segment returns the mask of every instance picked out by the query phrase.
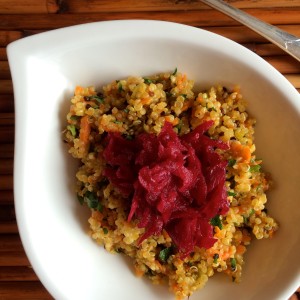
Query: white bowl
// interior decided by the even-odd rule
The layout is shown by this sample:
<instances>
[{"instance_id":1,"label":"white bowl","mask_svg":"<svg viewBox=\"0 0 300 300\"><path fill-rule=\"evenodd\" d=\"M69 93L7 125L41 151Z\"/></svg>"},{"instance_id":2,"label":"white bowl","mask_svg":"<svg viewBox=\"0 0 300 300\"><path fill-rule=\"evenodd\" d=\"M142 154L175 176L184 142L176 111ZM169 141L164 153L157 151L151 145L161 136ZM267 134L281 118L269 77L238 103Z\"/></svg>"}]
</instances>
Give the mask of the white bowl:
<instances>
[{"instance_id":1,"label":"white bowl","mask_svg":"<svg viewBox=\"0 0 300 300\"><path fill-rule=\"evenodd\" d=\"M13 81L16 109L16 140L14 178L16 214L21 238L30 261L39 278L54 298L75 300L114 299L134 300L175 299L166 286L152 286L149 281L135 277L129 261L122 256L108 254L86 234L88 211L77 203L72 187L75 181L76 162L69 156L61 135L69 105L69 100L76 85L94 85L98 87L113 80L133 75L146 75L172 70L176 67L197 82L198 87L203 88L219 83L229 86L240 84L242 92L249 103L249 110L257 119L256 135L257 153L264 161L264 168L272 173L276 186L269 196L268 210L280 222L280 229L273 239L253 242L245 257L246 262L241 284L233 284L226 275L214 276L202 290L194 294L190 299L287 299L300 284L300 240L299 229L300 211L299 207L300 193L300 98L298 93L284 77L261 58L243 47L225 38L196 28L178 24L155 21L134 21L130 20L95 23L71 27L40 34L17 41L8 46L8 55Z\"/></svg>"}]
</instances>

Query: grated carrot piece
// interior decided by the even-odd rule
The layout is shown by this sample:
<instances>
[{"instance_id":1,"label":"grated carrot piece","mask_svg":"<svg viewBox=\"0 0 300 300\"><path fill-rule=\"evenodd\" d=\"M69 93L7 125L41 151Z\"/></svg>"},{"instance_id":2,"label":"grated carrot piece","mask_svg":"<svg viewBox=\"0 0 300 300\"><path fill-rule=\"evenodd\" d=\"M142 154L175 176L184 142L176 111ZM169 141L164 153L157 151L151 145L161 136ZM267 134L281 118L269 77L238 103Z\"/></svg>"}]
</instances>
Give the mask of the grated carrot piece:
<instances>
[{"instance_id":1,"label":"grated carrot piece","mask_svg":"<svg viewBox=\"0 0 300 300\"><path fill-rule=\"evenodd\" d=\"M192 102L190 101L185 101L183 105L181 112L182 110L182 112L187 110L192 106Z\"/></svg>"},{"instance_id":2,"label":"grated carrot piece","mask_svg":"<svg viewBox=\"0 0 300 300\"><path fill-rule=\"evenodd\" d=\"M236 253L242 255L240 254L244 254L246 251L246 247L243 245L238 245L236 248Z\"/></svg>"},{"instance_id":3,"label":"grated carrot piece","mask_svg":"<svg viewBox=\"0 0 300 300\"><path fill-rule=\"evenodd\" d=\"M170 116L165 116L165 121L169 122L170 123L174 126L178 124L179 122L179 118L175 117L174 119L172 115L172 117Z\"/></svg>"},{"instance_id":4,"label":"grated carrot piece","mask_svg":"<svg viewBox=\"0 0 300 300\"><path fill-rule=\"evenodd\" d=\"M144 273L139 267L138 269L135 265L135 272L137 277L141 277L145 274Z\"/></svg>"},{"instance_id":5,"label":"grated carrot piece","mask_svg":"<svg viewBox=\"0 0 300 300\"><path fill-rule=\"evenodd\" d=\"M81 95L83 91L83 87L79 86L76 86L74 94L76 95L74 96L78 95Z\"/></svg>"},{"instance_id":6,"label":"grated carrot piece","mask_svg":"<svg viewBox=\"0 0 300 300\"><path fill-rule=\"evenodd\" d=\"M141 102L143 105L147 105L151 103L151 98L147 97L148 98L143 98L142 97Z\"/></svg>"},{"instance_id":7,"label":"grated carrot piece","mask_svg":"<svg viewBox=\"0 0 300 300\"><path fill-rule=\"evenodd\" d=\"M250 147L243 145L239 142L232 142L230 148L231 146L231 151L234 157L243 159L241 160L245 162L250 162L251 156L251 154Z\"/></svg>"},{"instance_id":8,"label":"grated carrot piece","mask_svg":"<svg viewBox=\"0 0 300 300\"><path fill-rule=\"evenodd\" d=\"M86 115L81 118L80 127L80 132L79 136L80 142L81 140L84 145L87 145L89 141L89 136L91 131L91 127L88 118L88 116Z\"/></svg>"}]
</instances>

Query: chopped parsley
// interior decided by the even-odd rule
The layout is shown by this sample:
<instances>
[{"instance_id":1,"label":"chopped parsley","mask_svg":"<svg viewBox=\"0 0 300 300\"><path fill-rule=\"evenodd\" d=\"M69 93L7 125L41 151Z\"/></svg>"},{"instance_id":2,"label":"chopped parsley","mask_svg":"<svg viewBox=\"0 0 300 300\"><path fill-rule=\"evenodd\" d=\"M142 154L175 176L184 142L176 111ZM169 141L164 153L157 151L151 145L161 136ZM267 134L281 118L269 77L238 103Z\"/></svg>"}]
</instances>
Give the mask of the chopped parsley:
<instances>
[{"instance_id":1,"label":"chopped parsley","mask_svg":"<svg viewBox=\"0 0 300 300\"><path fill-rule=\"evenodd\" d=\"M217 111L215 107L210 107L212 108L208 108L208 110L209 112L214 111L216 112Z\"/></svg>"},{"instance_id":2,"label":"chopped parsley","mask_svg":"<svg viewBox=\"0 0 300 300\"><path fill-rule=\"evenodd\" d=\"M249 217L253 215L255 212L256 211L252 208L249 214Z\"/></svg>"},{"instance_id":3,"label":"chopped parsley","mask_svg":"<svg viewBox=\"0 0 300 300\"><path fill-rule=\"evenodd\" d=\"M93 96L93 99L97 101L99 103L103 103L104 102L104 98L97 95L98 96Z\"/></svg>"},{"instance_id":4,"label":"chopped parsley","mask_svg":"<svg viewBox=\"0 0 300 300\"><path fill-rule=\"evenodd\" d=\"M108 229L107 228L103 228L103 230L104 234L108 234Z\"/></svg>"},{"instance_id":5,"label":"chopped parsley","mask_svg":"<svg viewBox=\"0 0 300 300\"><path fill-rule=\"evenodd\" d=\"M166 248L160 251L159 256L159 260L162 262L166 262L172 253L173 251L173 247L170 247Z\"/></svg>"},{"instance_id":6,"label":"chopped parsley","mask_svg":"<svg viewBox=\"0 0 300 300\"><path fill-rule=\"evenodd\" d=\"M216 226L220 228L221 229L223 228L222 223L220 217L220 215L216 215L215 217L210 220L210 224L213 226Z\"/></svg>"},{"instance_id":7,"label":"chopped parsley","mask_svg":"<svg viewBox=\"0 0 300 300\"><path fill-rule=\"evenodd\" d=\"M234 258L230 258L231 270L234 271L236 270L236 259Z\"/></svg>"},{"instance_id":8,"label":"chopped parsley","mask_svg":"<svg viewBox=\"0 0 300 300\"><path fill-rule=\"evenodd\" d=\"M228 161L228 165L229 167L233 167L236 163L236 160L234 159L229 159Z\"/></svg>"},{"instance_id":9,"label":"chopped parsley","mask_svg":"<svg viewBox=\"0 0 300 300\"><path fill-rule=\"evenodd\" d=\"M147 78L143 78L145 83L147 84L151 84L153 81L152 80Z\"/></svg>"},{"instance_id":10,"label":"chopped parsley","mask_svg":"<svg viewBox=\"0 0 300 300\"><path fill-rule=\"evenodd\" d=\"M249 218L255 213L254 209L251 209L249 214L247 215L249 216L244 216L243 214L243 219L245 224L247 224L249 222Z\"/></svg>"},{"instance_id":11,"label":"chopped parsley","mask_svg":"<svg viewBox=\"0 0 300 300\"><path fill-rule=\"evenodd\" d=\"M101 212L103 211L103 207L101 203L99 201L98 204L96 208L96 211L97 209L100 213Z\"/></svg>"},{"instance_id":12,"label":"chopped parsley","mask_svg":"<svg viewBox=\"0 0 300 300\"><path fill-rule=\"evenodd\" d=\"M118 82L118 90L119 92L123 91L123 88L121 82Z\"/></svg>"},{"instance_id":13,"label":"chopped parsley","mask_svg":"<svg viewBox=\"0 0 300 300\"><path fill-rule=\"evenodd\" d=\"M182 96L185 100L187 98L187 94L182 94L179 96Z\"/></svg>"},{"instance_id":14,"label":"chopped parsley","mask_svg":"<svg viewBox=\"0 0 300 300\"><path fill-rule=\"evenodd\" d=\"M216 264L217 263L219 256L219 254L215 253L213 256L213 260L214 258L213 263Z\"/></svg>"},{"instance_id":15,"label":"chopped parsley","mask_svg":"<svg viewBox=\"0 0 300 300\"><path fill-rule=\"evenodd\" d=\"M71 120L76 121L80 118L80 116L74 115L73 114L70 118Z\"/></svg>"},{"instance_id":16,"label":"chopped parsley","mask_svg":"<svg viewBox=\"0 0 300 300\"><path fill-rule=\"evenodd\" d=\"M97 209L98 205L98 199L95 193L93 192L87 191L84 195L84 200L87 204L89 208L93 209Z\"/></svg>"},{"instance_id":17,"label":"chopped parsley","mask_svg":"<svg viewBox=\"0 0 300 300\"><path fill-rule=\"evenodd\" d=\"M179 134L182 128L182 124L183 126L182 121L181 119L178 124L175 126L178 130L178 132Z\"/></svg>"},{"instance_id":18,"label":"chopped parsley","mask_svg":"<svg viewBox=\"0 0 300 300\"><path fill-rule=\"evenodd\" d=\"M174 77L177 73L177 67L176 67L172 74Z\"/></svg>"},{"instance_id":19,"label":"chopped parsley","mask_svg":"<svg viewBox=\"0 0 300 300\"><path fill-rule=\"evenodd\" d=\"M254 165L250 166L250 167L249 171L252 173L260 172L261 166L262 165Z\"/></svg>"},{"instance_id":20,"label":"chopped parsley","mask_svg":"<svg viewBox=\"0 0 300 300\"><path fill-rule=\"evenodd\" d=\"M86 96L84 97L85 101L91 101L93 100L101 104L102 103L104 102L104 98L100 96L96 95L92 95L94 96Z\"/></svg>"},{"instance_id":21,"label":"chopped parsley","mask_svg":"<svg viewBox=\"0 0 300 300\"><path fill-rule=\"evenodd\" d=\"M227 195L230 196L234 196L232 197L236 196L236 193L235 192L227 191Z\"/></svg>"},{"instance_id":22,"label":"chopped parsley","mask_svg":"<svg viewBox=\"0 0 300 300\"><path fill-rule=\"evenodd\" d=\"M71 133L73 137L76 137L77 133L76 127L73 125L68 125L67 128Z\"/></svg>"}]
</instances>

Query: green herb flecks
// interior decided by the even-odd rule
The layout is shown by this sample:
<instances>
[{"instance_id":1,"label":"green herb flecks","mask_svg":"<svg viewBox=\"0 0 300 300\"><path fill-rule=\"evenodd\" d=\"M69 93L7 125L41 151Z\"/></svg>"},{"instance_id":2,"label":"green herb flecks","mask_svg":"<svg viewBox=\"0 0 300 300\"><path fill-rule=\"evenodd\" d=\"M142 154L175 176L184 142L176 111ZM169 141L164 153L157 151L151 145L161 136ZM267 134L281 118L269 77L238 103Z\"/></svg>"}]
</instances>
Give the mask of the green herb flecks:
<instances>
[{"instance_id":1,"label":"green herb flecks","mask_svg":"<svg viewBox=\"0 0 300 300\"><path fill-rule=\"evenodd\" d=\"M97 197L95 193L88 191L84 194L84 200L87 204L89 208L93 209L97 209L98 205L99 202Z\"/></svg>"},{"instance_id":2,"label":"green herb flecks","mask_svg":"<svg viewBox=\"0 0 300 300\"><path fill-rule=\"evenodd\" d=\"M93 99L97 101L99 103L103 103L104 102L104 98L97 95L98 96L94 96Z\"/></svg>"},{"instance_id":3,"label":"green herb flecks","mask_svg":"<svg viewBox=\"0 0 300 300\"><path fill-rule=\"evenodd\" d=\"M255 213L254 209L251 209L248 215L248 216L243 215L243 220L244 224L248 224L249 222L250 217Z\"/></svg>"},{"instance_id":4,"label":"green herb flecks","mask_svg":"<svg viewBox=\"0 0 300 300\"><path fill-rule=\"evenodd\" d=\"M179 123L175 126L178 130L178 133L180 133L183 125L182 120L179 120Z\"/></svg>"},{"instance_id":5,"label":"green herb flecks","mask_svg":"<svg viewBox=\"0 0 300 300\"><path fill-rule=\"evenodd\" d=\"M216 264L219 258L219 254L215 253L213 257L214 260L213 261L214 264Z\"/></svg>"},{"instance_id":6,"label":"green herb flecks","mask_svg":"<svg viewBox=\"0 0 300 300\"><path fill-rule=\"evenodd\" d=\"M149 85L150 84L154 82L152 80L147 78L142 78L144 79L144 83L145 83Z\"/></svg>"},{"instance_id":7,"label":"green herb flecks","mask_svg":"<svg viewBox=\"0 0 300 300\"><path fill-rule=\"evenodd\" d=\"M177 73L177 67L176 67L172 74L174 77Z\"/></svg>"},{"instance_id":8,"label":"green herb flecks","mask_svg":"<svg viewBox=\"0 0 300 300\"><path fill-rule=\"evenodd\" d=\"M159 260L162 262L166 262L172 253L173 251L173 247L170 247L166 248L160 251L159 256Z\"/></svg>"},{"instance_id":9,"label":"green herb flecks","mask_svg":"<svg viewBox=\"0 0 300 300\"><path fill-rule=\"evenodd\" d=\"M113 123L118 124L122 124L122 122L117 120L116 120L114 121L113 122Z\"/></svg>"},{"instance_id":10,"label":"green herb flecks","mask_svg":"<svg viewBox=\"0 0 300 300\"><path fill-rule=\"evenodd\" d=\"M250 166L250 167L249 171L252 173L260 172L261 166L262 165L254 165Z\"/></svg>"},{"instance_id":11,"label":"green herb flecks","mask_svg":"<svg viewBox=\"0 0 300 300\"><path fill-rule=\"evenodd\" d=\"M234 159L229 159L228 161L228 165L229 167L233 167L236 163L236 160Z\"/></svg>"},{"instance_id":12,"label":"green herb flecks","mask_svg":"<svg viewBox=\"0 0 300 300\"><path fill-rule=\"evenodd\" d=\"M234 196L232 197L236 196L236 193L235 192L227 191L227 195L230 196Z\"/></svg>"},{"instance_id":13,"label":"green herb flecks","mask_svg":"<svg viewBox=\"0 0 300 300\"><path fill-rule=\"evenodd\" d=\"M243 222L244 224L248 224L249 220L249 217L243 215L242 218L243 216Z\"/></svg>"},{"instance_id":14,"label":"green herb flecks","mask_svg":"<svg viewBox=\"0 0 300 300\"><path fill-rule=\"evenodd\" d=\"M179 96L182 96L185 100L187 98L187 94L182 94Z\"/></svg>"},{"instance_id":15,"label":"green herb flecks","mask_svg":"<svg viewBox=\"0 0 300 300\"><path fill-rule=\"evenodd\" d=\"M210 112L213 111L217 112L216 108L214 107L210 107L212 108L208 108L209 113Z\"/></svg>"},{"instance_id":16,"label":"green herb flecks","mask_svg":"<svg viewBox=\"0 0 300 300\"><path fill-rule=\"evenodd\" d=\"M210 224L213 226L216 226L220 228L221 229L223 228L222 223L220 217L220 215L216 215L215 217L210 220Z\"/></svg>"},{"instance_id":17,"label":"green herb flecks","mask_svg":"<svg viewBox=\"0 0 300 300\"><path fill-rule=\"evenodd\" d=\"M231 258L230 261L231 266L231 270L234 271L236 270L236 259L235 258Z\"/></svg>"},{"instance_id":18,"label":"green herb flecks","mask_svg":"<svg viewBox=\"0 0 300 300\"><path fill-rule=\"evenodd\" d=\"M103 206L99 201L98 204L96 208L97 211L102 212L103 212Z\"/></svg>"},{"instance_id":19,"label":"green herb flecks","mask_svg":"<svg viewBox=\"0 0 300 300\"><path fill-rule=\"evenodd\" d=\"M95 95L91 96L86 96L84 97L85 101L95 101L101 104L102 103L104 102L104 98L98 95Z\"/></svg>"},{"instance_id":20,"label":"green herb flecks","mask_svg":"<svg viewBox=\"0 0 300 300\"><path fill-rule=\"evenodd\" d=\"M103 228L103 231L105 235L108 234L108 229L107 228Z\"/></svg>"},{"instance_id":21,"label":"green herb flecks","mask_svg":"<svg viewBox=\"0 0 300 300\"><path fill-rule=\"evenodd\" d=\"M68 125L67 128L71 133L73 137L76 137L77 133L76 127L73 125Z\"/></svg>"},{"instance_id":22,"label":"green herb flecks","mask_svg":"<svg viewBox=\"0 0 300 300\"><path fill-rule=\"evenodd\" d=\"M123 91L123 87L121 82L118 82L118 90L119 92Z\"/></svg>"},{"instance_id":23,"label":"green herb flecks","mask_svg":"<svg viewBox=\"0 0 300 300\"><path fill-rule=\"evenodd\" d=\"M73 114L70 118L71 120L76 121L80 118L80 116L74 115Z\"/></svg>"}]
</instances>

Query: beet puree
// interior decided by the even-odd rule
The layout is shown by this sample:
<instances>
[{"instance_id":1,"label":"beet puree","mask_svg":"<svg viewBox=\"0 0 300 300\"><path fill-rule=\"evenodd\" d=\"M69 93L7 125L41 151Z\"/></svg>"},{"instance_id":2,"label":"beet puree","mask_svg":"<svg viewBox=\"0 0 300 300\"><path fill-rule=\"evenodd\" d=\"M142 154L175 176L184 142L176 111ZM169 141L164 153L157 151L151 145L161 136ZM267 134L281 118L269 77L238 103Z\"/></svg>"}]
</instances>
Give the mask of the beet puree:
<instances>
[{"instance_id":1,"label":"beet puree","mask_svg":"<svg viewBox=\"0 0 300 300\"><path fill-rule=\"evenodd\" d=\"M107 163L104 174L123 196L127 197L131 208L128 217L128 221L136 217L139 221L138 226L146 230L139 240L139 244L151 235L159 235L165 228L183 258L193 251L195 246L209 248L214 245L213 229L209 220L217 215L225 214L229 208L225 186L225 178L227 162L215 151L216 148L223 149L228 149L228 145L221 141L211 139L204 134L213 125L213 121L207 121L199 126L189 133L180 137L174 131L171 123L166 122L158 136L144 132L132 140L128 140L119 133L108 133L106 146L103 155Z\"/></svg>"}]
</instances>

